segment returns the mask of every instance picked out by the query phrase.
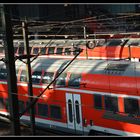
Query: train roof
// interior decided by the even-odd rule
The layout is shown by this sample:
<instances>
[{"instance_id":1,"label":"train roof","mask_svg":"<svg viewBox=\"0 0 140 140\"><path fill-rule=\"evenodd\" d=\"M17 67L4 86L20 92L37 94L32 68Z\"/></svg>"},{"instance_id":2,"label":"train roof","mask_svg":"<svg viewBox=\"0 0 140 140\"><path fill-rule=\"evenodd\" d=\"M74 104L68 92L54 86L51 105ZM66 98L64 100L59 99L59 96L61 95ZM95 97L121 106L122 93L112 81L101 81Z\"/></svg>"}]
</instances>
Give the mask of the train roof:
<instances>
[{"instance_id":1,"label":"train roof","mask_svg":"<svg viewBox=\"0 0 140 140\"><path fill-rule=\"evenodd\" d=\"M82 73L99 74L117 75L130 76L140 76L140 63L138 62L133 62L126 60L116 61L118 60L74 60L71 65L69 65L67 69L64 71L67 72L80 74ZM43 69L46 71L53 72L55 72L62 69L71 61L67 59L61 59L43 58L38 58L30 65L32 65L32 69L36 71L39 71ZM17 61L16 64L17 68L21 67L19 68L26 69L25 64L24 64L20 61L21 62Z\"/></svg>"}]
</instances>

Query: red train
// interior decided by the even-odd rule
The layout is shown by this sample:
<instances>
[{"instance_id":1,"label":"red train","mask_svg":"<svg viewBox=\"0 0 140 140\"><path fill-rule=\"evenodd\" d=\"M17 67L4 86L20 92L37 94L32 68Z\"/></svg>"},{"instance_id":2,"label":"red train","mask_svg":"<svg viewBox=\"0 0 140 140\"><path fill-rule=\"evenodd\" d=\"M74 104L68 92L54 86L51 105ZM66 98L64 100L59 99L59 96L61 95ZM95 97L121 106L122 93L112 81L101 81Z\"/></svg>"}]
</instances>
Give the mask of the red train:
<instances>
[{"instance_id":1,"label":"red train","mask_svg":"<svg viewBox=\"0 0 140 140\"><path fill-rule=\"evenodd\" d=\"M140 136L140 68L140 63L123 60L122 61L112 60L75 60L60 76L52 86L52 87L45 92L39 99L35 106L36 110L36 125L42 127L51 129L55 131L59 131L82 135L94 134L100 133L105 134L127 136ZM58 72L62 70L65 65L71 60L67 59L55 59L37 58L32 64L32 72L33 90L34 96L38 96L42 90L52 81ZM27 80L25 72L25 64L17 60L16 65L17 78L18 84L19 105L21 113L25 109L28 104L27 87ZM6 70L3 62L0 62L0 88L1 92L0 97L0 113L6 114L8 109L7 90L7 84L6 80L7 76ZM28 123L30 122L29 111L23 117L22 115L21 120Z\"/></svg>"}]
</instances>

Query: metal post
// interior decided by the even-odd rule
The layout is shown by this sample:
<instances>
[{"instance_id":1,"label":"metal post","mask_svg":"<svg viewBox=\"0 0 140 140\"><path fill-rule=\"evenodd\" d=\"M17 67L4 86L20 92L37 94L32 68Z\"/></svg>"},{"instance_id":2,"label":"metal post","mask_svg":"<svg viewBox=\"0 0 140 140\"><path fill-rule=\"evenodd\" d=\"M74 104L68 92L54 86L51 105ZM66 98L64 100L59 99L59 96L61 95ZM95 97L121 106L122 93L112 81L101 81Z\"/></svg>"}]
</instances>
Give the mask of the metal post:
<instances>
[{"instance_id":1,"label":"metal post","mask_svg":"<svg viewBox=\"0 0 140 140\"><path fill-rule=\"evenodd\" d=\"M13 38L12 27L10 18L9 5L2 5L2 16L3 34L4 41L5 53L5 58L7 73L8 74L7 77L8 90L9 102L10 115L12 119L11 124L12 134L15 135L20 135L20 124L19 113L18 96L15 94L11 94L13 93L17 93L17 83L15 67L14 51L13 42Z\"/></svg>"},{"instance_id":2,"label":"metal post","mask_svg":"<svg viewBox=\"0 0 140 140\"><path fill-rule=\"evenodd\" d=\"M86 39L86 27L84 25L84 39ZM87 45L86 48L86 59L88 59L88 54Z\"/></svg>"},{"instance_id":3,"label":"metal post","mask_svg":"<svg viewBox=\"0 0 140 140\"><path fill-rule=\"evenodd\" d=\"M29 46L28 33L27 22L22 22L23 32L24 43L24 47L27 57L26 69L27 75L28 92L29 95L32 96L33 96L32 83L31 71L30 58ZM36 134L35 129L35 110L34 105L30 110L30 119L31 123L32 133L34 135ZM33 98L29 97L29 102L32 102Z\"/></svg>"}]
</instances>

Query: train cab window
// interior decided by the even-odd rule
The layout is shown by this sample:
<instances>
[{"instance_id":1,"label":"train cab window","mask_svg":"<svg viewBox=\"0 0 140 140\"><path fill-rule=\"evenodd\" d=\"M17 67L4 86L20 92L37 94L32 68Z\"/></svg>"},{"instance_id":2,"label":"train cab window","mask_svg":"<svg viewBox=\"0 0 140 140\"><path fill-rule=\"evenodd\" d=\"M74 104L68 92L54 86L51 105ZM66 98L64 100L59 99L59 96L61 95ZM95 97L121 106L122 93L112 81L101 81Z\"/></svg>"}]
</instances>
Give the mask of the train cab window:
<instances>
[{"instance_id":1,"label":"train cab window","mask_svg":"<svg viewBox=\"0 0 140 140\"><path fill-rule=\"evenodd\" d=\"M38 103L38 115L44 117L48 117L48 105L44 104L42 104Z\"/></svg>"},{"instance_id":2,"label":"train cab window","mask_svg":"<svg viewBox=\"0 0 140 140\"><path fill-rule=\"evenodd\" d=\"M24 101L19 101L19 111L20 113L24 111L25 107L24 105Z\"/></svg>"},{"instance_id":3,"label":"train cab window","mask_svg":"<svg viewBox=\"0 0 140 140\"><path fill-rule=\"evenodd\" d=\"M71 55L71 48L65 48L64 53L65 51L64 55Z\"/></svg>"},{"instance_id":4,"label":"train cab window","mask_svg":"<svg viewBox=\"0 0 140 140\"><path fill-rule=\"evenodd\" d=\"M66 86L66 78L67 74L66 73L62 73L57 79L56 81L56 85L61 86Z\"/></svg>"},{"instance_id":5,"label":"train cab window","mask_svg":"<svg viewBox=\"0 0 140 140\"><path fill-rule=\"evenodd\" d=\"M100 95L96 95L95 93L94 98L94 108L97 109L102 109L102 96Z\"/></svg>"},{"instance_id":6,"label":"train cab window","mask_svg":"<svg viewBox=\"0 0 140 140\"><path fill-rule=\"evenodd\" d=\"M54 54L55 48L53 47L49 47L48 50L48 54Z\"/></svg>"},{"instance_id":7,"label":"train cab window","mask_svg":"<svg viewBox=\"0 0 140 140\"><path fill-rule=\"evenodd\" d=\"M50 108L50 117L54 119L61 119L62 117L61 112L61 108L59 106L51 105Z\"/></svg>"},{"instance_id":8,"label":"train cab window","mask_svg":"<svg viewBox=\"0 0 140 140\"><path fill-rule=\"evenodd\" d=\"M62 55L63 48L58 48L57 47L56 54L61 54Z\"/></svg>"},{"instance_id":9,"label":"train cab window","mask_svg":"<svg viewBox=\"0 0 140 140\"><path fill-rule=\"evenodd\" d=\"M19 47L18 54L24 54L24 47Z\"/></svg>"},{"instance_id":10,"label":"train cab window","mask_svg":"<svg viewBox=\"0 0 140 140\"><path fill-rule=\"evenodd\" d=\"M52 72L45 72L42 78L42 83L45 84L49 84L53 79L53 77L54 73Z\"/></svg>"},{"instance_id":11,"label":"train cab window","mask_svg":"<svg viewBox=\"0 0 140 140\"><path fill-rule=\"evenodd\" d=\"M0 71L0 80L7 80L7 70L3 68L1 68Z\"/></svg>"},{"instance_id":12,"label":"train cab window","mask_svg":"<svg viewBox=\"0 0 140 140\"><path fill-rule=\"evenodd\" d=\"M39 52L39 48L33 48L33 54L38 54Z\"/></svg>"},{"instance_id":13,"label":"train cab window","mask_svg":"<svg viewBox=\"0 0 140 140\"><path fill-rule=\"evenodd\" d=\"M0 100L0 109L4 109L4 101L1 97Z\"/></svg>"},{"instance_id":14,"label":"train cab window","mask_svg":"<svg viewBox=\"0 0 140 140\"><path fill-rule=\"evenodd\" d=\"M40 71L34 71L32 74L32 83L37 84L39 84L41 79L42 72Z\"/></svg>"},{"instance_id":15,"label":"train cab window","mask_svg":"<svg viewBox=\"0 0 140 140\"><path fill-rule=\"evenodd\" d=\"M139 109L138 100L136 99L124 98L124 105L125 113L132 114L139 114Z\"/></svg>"},{"instance_id":16,"label":"train cab window","mask_svg":"<svg viewBox=\"0 0 140 140\"><path fill-rule=\"evenodd\" d=\"M123 41L120 39L112 39L114 40L109 40L107 41L106 46L120 46L121 45Z\"/></svg>"},{"instance_id":17,"label":"train cab window","mask_svg":"<svg viewBox=\"0 0 140 140\"><path fill-rule=\"evenodd\" d=\"M80 87L81 75L79 74L71 74L68 84L69 87L78 87L76 88Z\"/></svg>"},{"instance_id":18,"label":"train cab window","mask_svg":"<svg viewBox=\"0 0 140 140\"><path fill-rule=\"evenodd\" d=\"M46 48L41 48L41 54L46 54Z\"/></svg>"},{"instance_id":19,"label":"train cab window","mask_svg":"<svg viewBox=\"0 0 140 140\"><path fill-rule=\"evenodd\" d=\"M118 112L118 98L117 97L113 97L105 95L104 97L105 101L105 110L116 112Z\"/></svg>"},{"instance_id":20,"label":"train cab window","mask_svg":"<svg viewBox=\"0 0 140 140\"><path fill-rule=\"evenodd\" d=\"M26 71L24 70L22 70L20 77L20 81L23 82L27 82L27 78Z\"/></svg>"}]
</instances>

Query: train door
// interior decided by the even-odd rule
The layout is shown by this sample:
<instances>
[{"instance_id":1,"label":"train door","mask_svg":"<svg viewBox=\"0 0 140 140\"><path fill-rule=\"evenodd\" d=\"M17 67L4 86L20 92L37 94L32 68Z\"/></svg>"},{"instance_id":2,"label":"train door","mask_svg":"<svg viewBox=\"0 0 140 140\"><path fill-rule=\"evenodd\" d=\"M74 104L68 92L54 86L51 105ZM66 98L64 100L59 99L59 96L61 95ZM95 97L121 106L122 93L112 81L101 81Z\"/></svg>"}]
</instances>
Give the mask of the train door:
<instances>
[{"instance_id":1,"label":"train door","mask_svg":"<svg viewBox=\"0 0 140 140\"><path fill-rule=\"evenodd\" d=\"M81 103L81 99L79 94L76 94L66 93L66 99L67 115L67 120L68 128L72 129L76 131L82 131L83 129L82 122L82 118Z\"/></svg>"}]
</instances>

